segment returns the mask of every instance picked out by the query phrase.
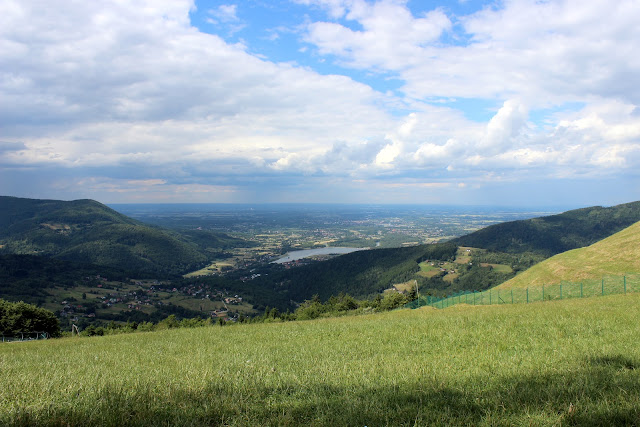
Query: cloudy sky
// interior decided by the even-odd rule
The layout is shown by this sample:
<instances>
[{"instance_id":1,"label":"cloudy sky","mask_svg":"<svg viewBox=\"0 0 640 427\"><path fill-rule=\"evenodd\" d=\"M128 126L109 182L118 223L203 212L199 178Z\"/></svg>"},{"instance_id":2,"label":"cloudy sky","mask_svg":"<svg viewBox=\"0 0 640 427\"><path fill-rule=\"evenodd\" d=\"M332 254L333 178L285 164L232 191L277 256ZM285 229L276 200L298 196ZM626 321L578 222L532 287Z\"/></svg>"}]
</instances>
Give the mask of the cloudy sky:
<instances>
[{"instance_id":1,"label":"cloudy sky","mask_svg":"<svg viewBox=\"0 0 640 427\"><path fill-rule=\"evenodd\" d=\"M569 206L611 205L640 199L640 3L636 0L421 0L257 0L235 1L147 0L5 0L0 3L0 195L64 199L92 198L104 202L299 202L477 204L512 206Z\"/></svg>"}]
</instances>

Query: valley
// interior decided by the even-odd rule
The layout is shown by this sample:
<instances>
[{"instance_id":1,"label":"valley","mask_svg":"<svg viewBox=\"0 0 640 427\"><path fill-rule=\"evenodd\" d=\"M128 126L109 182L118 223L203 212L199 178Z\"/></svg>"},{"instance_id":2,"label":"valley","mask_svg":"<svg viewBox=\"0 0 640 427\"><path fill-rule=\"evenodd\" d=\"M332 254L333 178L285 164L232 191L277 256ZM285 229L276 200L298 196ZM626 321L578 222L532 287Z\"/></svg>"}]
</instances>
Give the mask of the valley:
<instances>
[{"instance_id":1,"label":"valley","mask_svg":"<svg viewBox=\"0 0 640 427\"><path fill-rule=\"evenodd\" d=\"M594 241L640 219L640 204L633 203L607 208L596 207L537 217L540 211L474 207L355 205L120 205L109 207L93 201L62 202L1 197L4 216L0 214L0 296L11 301L25 301L49 309L57 315L64 331L76 326L158 322L172 315L182 318L220 319L226 322L262 316L275 309L279 313L292 313L312 299L323 304L342 294L355 300L351 305L374 308L380 304L379 298L391 290L401 295L383 306L395 307L419 288L421 295L436 298L468 291L484 291L507 281L549 257L553 242L572 248ZM315 256L283 258L298 253ZM321 310L334 311L331 304ZM340 255L331 252L352 252Z\"/></svg>"},{"instance_id":2,"label":"valley","mask_svg":"<svg viewBox=\"0 0 640 427\"><path fill-rule=\"evenodd\" d=\"M256 205L186 204L112 204L112 209L147 224L159 226L181 233L215 232L250 241L251 246L230 248L224 251L224 257L215 259L205 268L189 272L189 276L221 273L271 261L291 251L325 247L380 248L393 248L443 242L493 224L556 213L552 210L542 210L477 207L406 205L319 205L300 204Z\"/></svg>"}]
</instances>

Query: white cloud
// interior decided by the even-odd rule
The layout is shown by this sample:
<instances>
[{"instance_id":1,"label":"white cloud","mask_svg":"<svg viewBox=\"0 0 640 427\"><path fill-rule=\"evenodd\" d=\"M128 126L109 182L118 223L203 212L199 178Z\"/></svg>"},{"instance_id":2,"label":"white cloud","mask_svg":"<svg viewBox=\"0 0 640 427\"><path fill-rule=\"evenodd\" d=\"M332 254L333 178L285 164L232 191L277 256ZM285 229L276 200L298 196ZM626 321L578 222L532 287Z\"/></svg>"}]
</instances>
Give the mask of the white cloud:
<instances>
[{"instance_id":1,"label":"white cloud","mask_svg":"<svg viewBox=\"0 0 640 427\"><path fill-rule=\"evenodd\" d=\"M334 178L344 186L345 180L387 180L419 188L471 188L478 182L525 179L533 175L556 177L603 177L640 167L640 29L640 13L633 1L578 3L572 0L533 2L521 0L504 1L470 16L456 17L439 8L414 16L404 0L295 0L300 4L326 9L329 21L307 21L305 40L316 47L308 49L349 67L400 78L404 94L381 93L349 76L315 72L312 68L277 62L252 54L250 39L238 45L199 31L189 23L192 1L150 0L131 5L115 1L72 3L61 1L34 2L6 1L0 7L0 111L0 176L24 168L73 171L82 177L64 180L66 190L81 182L103 194L132 193L135 186L152 191L156 198L182 190L202 194L249 194L240 188L260 181L284 185L286 178ZM468 119L450 99L481 98L501 107L484 123ZM221 25L243 25L241 5L224 4L209 11L209 17ZM566 104L585 106L577 111L562 108ZM542 108L547 108L543 123L539 117Z\"/></svg>"},{"instance_id":2,"label":"white cloud","mask_svg":"<svg viewBox=\"0 0 640 427\"><path fill-rule=\"evenodd\" d=\"M528 116L528 112L525 106L516 100L507 100L494 117L488 122L486 134L479 146L480 149L485 150L491 154L499 153L504 151L515 144L522 135L525 130L526 121Z\"/></svg>"},{"instance_id":3,"label":"white cloud","mask_svg":"<svg viewBox=\"0 0 640 427\"><path fill-rule=\"evenodd\" d=\"M317 46L321 54L329 54L339 56L350 66L358 68L378 68L395 70L403 68L421 53L423 47L437 41L443 32L451 28L451 22L441 10L432 11L419 18L413 18L404 1L384 0L371 4L362 0L349 2L348 7L341 5L342 9L347 8L346 20L357 21L364 28L358 32L340 24L329 22L313 22L309 24L306 41Z\"/></svg>"},{"instance_id":4,"label":"white cloud","mask_svg":"<svg viewBox=\"0 0 640 427\"><path fill-rule=\"evenodd\" d=\"M218 37L197 32L187 21L190 2L171 2L151 1L147 7L123 7L107 2L85 4L79 8L65 2L48 2L40 5L22 2L9 3L13 12L1 30L4 43L15 48L0 52L2 75L2 98L6 101L0 107L5 135L20 139L29 149L11 157L16 162L53 162L68 166L105 166L138 159L156 164L197 159L251 158L254 163L268 162L279 154L316 155L325 151L336 141L359 142L363 137L379 135L393 120L379 105L385 99L367 86L338 75L323 76L310 70L261 60L248 54L242 46L227 44ZM30 30L44 27L44 32Z\"/></svg>"},{"instance_id":5,"label":"white cloud","mask_svg":"<svg viewBox=\"0 0 640 427\"><path fill-rule=\"evenodd\" d=\"M405 83L403 90L412 97L421 98L437 96L508 98L521 98L530 106L543 106L569 100L588 100L593 97L616 97L638 104L640 100L640 42L640 9L635 0L605 1L556 0L540 2L513 0L497 3L469 16L449 16L437 7L422 16L413 16L403 1L380 0L372 2L362 0L339 2L348 19L356 22L363 28L358 32L336 22L309 22L307 42L315 44L320 54L336 55L344 65L364 69L375 68L397 74ZM470 40L457 45L440 41L440 35L451 31L453 39Z\"/></svg>"},{"instance_id":6,"label":"white cloud","mask_svg":"<svg viewBox=\"0 0 640 427\"><path fill-rule=\"evenodd\" d=\"M208 14L216 19L223 22L234 22L239 20L236 14L237 12L237 5L221 5L214 9L210 9Z\"/></svg>"}]
</instances>

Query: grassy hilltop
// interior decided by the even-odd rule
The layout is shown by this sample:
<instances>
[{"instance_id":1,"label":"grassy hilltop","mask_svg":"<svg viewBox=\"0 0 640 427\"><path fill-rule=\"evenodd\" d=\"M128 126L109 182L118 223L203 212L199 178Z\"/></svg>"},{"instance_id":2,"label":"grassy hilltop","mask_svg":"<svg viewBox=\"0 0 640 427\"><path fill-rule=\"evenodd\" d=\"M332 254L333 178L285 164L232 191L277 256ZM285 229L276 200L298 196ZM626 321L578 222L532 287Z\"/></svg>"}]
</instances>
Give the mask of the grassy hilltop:
<instances>
[{"instance_id":1,"label":"grassy hilltop","mask_svg":"<svg viewBox=\"0 0 640 427\"><path fill-rule=\"evenodd\" d=\"M0 345L0 424L5 425L354 425L638 425L640 421L640 323L640 294L519 305L403 310L381 314L311 321L204 328Z\"/></svg>"},{"instance_id":2,"label":"grassy hilltop","mask_svg":"<svg viewBox=\"0 0 640 427\"><path fill-rule=\"evenodd\" d=\"M509 288L522 288L547 284L555 284L564 281L578 282L585 279L598 279L610 275L619 276L632 272L640 272L640 221L631 226L611 236L584 248L576 249L559 254L545 260L497 287L502 289Z\"/></svg>"}]
</instances>

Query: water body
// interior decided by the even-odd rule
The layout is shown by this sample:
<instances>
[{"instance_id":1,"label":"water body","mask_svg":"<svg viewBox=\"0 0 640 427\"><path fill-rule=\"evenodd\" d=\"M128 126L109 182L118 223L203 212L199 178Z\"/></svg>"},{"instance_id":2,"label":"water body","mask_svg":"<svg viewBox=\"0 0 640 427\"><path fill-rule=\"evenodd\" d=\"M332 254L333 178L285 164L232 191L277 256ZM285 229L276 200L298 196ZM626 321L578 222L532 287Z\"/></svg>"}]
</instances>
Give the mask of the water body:
<instances>
[{"instance_id":1,"label":"water body","mask_svg":"<svg viewBox=\"0 0 640 427\"><path fill-rule=\"evenodd\" d=\"M365 250L369 248L336 247L325 247L323 248L310 249L290 252L284 256L272 262L277 263L282 263L294 261L313 256L319 255L340 254L340 255L349 253L361 250Z\"/></svg>"}]
</instances>

